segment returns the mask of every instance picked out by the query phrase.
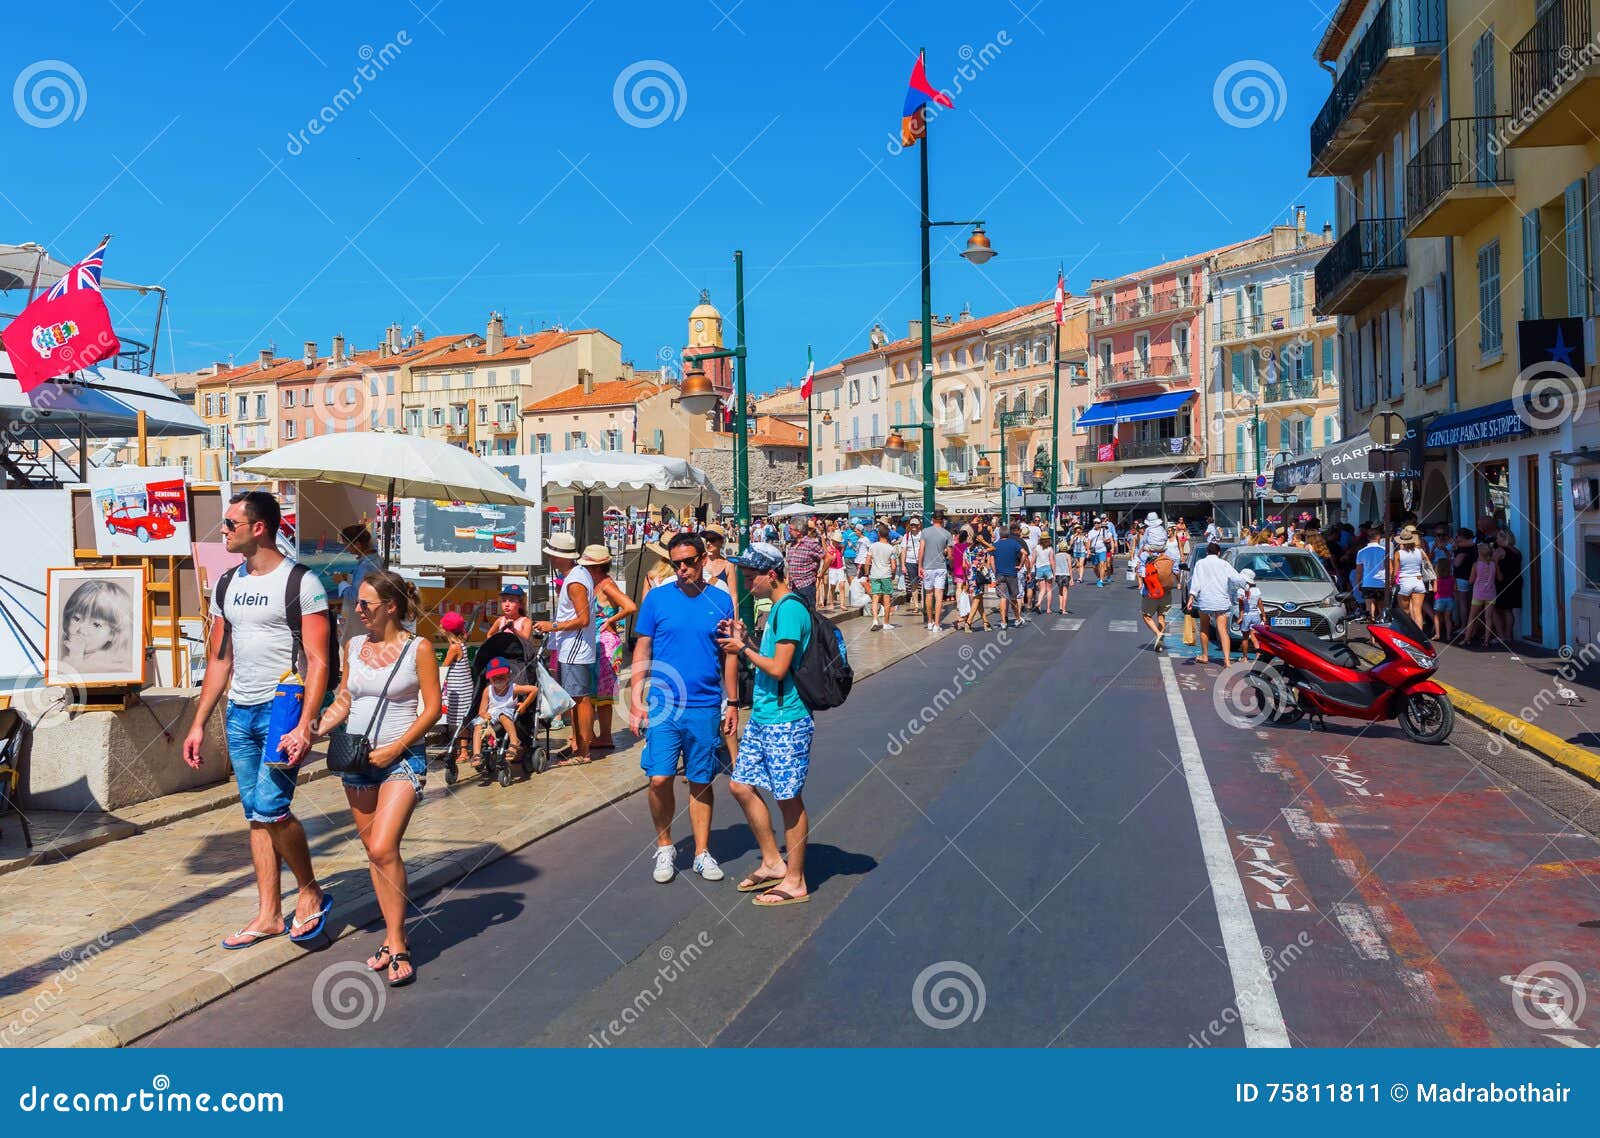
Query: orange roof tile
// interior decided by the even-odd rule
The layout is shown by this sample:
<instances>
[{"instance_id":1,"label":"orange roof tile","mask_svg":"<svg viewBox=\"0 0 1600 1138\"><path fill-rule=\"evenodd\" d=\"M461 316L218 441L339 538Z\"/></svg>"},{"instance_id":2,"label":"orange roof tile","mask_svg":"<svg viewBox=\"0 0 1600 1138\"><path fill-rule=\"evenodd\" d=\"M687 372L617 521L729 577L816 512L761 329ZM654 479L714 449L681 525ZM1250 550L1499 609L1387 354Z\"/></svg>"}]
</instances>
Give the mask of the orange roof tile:
<instances>
[{"instance_id":1,"label":"orange roof tile","mask_svg":"<svg viewBox=\"0 0 1600 1138\"><path fill-rule=\"evenodd\" d=\"M670 386L660 386L648 381L614 380L595 384L593 390L586 393L580 385L574 385L553 395L526 405L523 409L523 414L536 414L560 411L632 405L674 388Z\"/></svg>"},{"instance_id":2,"label":"orange roof tile","mask_svg":"<svg viewBox=\"0 0 1600 1138\"><path fill-rule=\"evenodd\" d=\"M966 321L950 327L936 327L933 331L933 344L937 344L987 330L1014 319L1053 307L1053 299L1020 306ZM910 349L920 349L921 334L892 342L879 349L851 357L844 362L849 363L879 354L893 354Z\"/></svg>"},{"instance_id":3,"label":"orange roof tile","mask_svg":"<svg viewBox=\"0 0 1600 1138\"><path fill-rule=\"evenodd\" d=\"M487 343L451 351L417 366L420 370L438 367L458 367L500 361L513 361L530 359L574 341L575 335L547 330L532 335L524 336L508 336L503 341L501 351L493 356L488 355Z\"/></svg>"},{"instance_id":4,"label":"orange roof tile","mask_svg":"<svg viewBox=\"0 0 1600 1138\"><path fill-rule=\"evenodd\" d=\"M1258 234L1250 238L1230 243L1210 250L1199 252L1128 273L1107 280L1092 290L1098 294L1112 289L1117 285L1138 279L1159 274L1236 249L1240 248L1262 239L1263 234Z\"/></svg>"}]
</instances>

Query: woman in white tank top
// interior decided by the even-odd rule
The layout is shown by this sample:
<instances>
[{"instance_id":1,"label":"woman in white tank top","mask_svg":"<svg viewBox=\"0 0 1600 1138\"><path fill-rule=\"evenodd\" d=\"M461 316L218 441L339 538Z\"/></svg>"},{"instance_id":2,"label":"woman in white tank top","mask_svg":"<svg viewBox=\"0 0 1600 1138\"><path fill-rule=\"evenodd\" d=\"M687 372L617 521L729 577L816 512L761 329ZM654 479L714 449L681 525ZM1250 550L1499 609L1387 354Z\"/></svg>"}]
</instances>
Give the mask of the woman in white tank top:
<instances>
[{"instance_id":1,"label":"woman in white tank top","mask_svg":"<svg viewBox=\"0 0 1600 1138\"><path fill-rule=\"evenodd\" d=\"M390 987L402 987L416 979L406 940L407 881L398 847L426 782L426 752L422 741L439 717L442 702L437 661L429 641L406 633L404 623L416 613L415 593L404 579L387 571L373 571L363 580L356 601L356 614L367 631L346 643L343 677L335 700L316 723L316 735L325 736L338 726L372 741L370 773L342 775L346 795L369 858L369 868L386 926L385 941L367 961L368 968L383 974Z\"/></svg>"}]
</instances>

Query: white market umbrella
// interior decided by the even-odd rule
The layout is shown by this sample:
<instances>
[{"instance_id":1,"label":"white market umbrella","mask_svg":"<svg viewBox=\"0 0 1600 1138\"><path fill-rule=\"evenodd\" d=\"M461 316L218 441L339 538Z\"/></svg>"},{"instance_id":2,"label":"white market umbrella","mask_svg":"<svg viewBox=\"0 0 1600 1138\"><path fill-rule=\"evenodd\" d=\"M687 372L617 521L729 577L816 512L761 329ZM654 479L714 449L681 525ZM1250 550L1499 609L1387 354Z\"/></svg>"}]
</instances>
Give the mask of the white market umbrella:
<instances>
[{"instance_id":1,"label":"white market umbrella","mask_svg":"<svg viewBox=\"0 0 1600 1138\"><path fill-rule=\"evenodd\" d=\"M267 478L321 481L351 486L384 494L391 503L396 497L446 500L537 508L539 502L474 453L440 441L401 433L355 431L324 435L298 441L242 463L239 469ZM384 563L389 563L394 525L385 524Z\"/></svg>"},{"instance_id":2,"label":"white market umbrella","mask_svg":"<svg viewBox=\"0 0 1600 1138\"><path fill-rule=\"evenodd\" d=\"M636 454L583 448L542 455L542 479L545 501L549 504L575 504L578 498L591 494L618 508L664 506L680 509L708 502L713 512L721 512L721 497L705 472L687 461L673 456Z\"/></svg>"},{"instance_id":3,"label":"white market umbrella","mask_svg":"<svg viewBox=\"0 0 1600 1138\"><path fill-rule=\"evenodd\" d=\"M799 485L811 489L814 498L829 497L862 496L877 494L914 494L920 496L923 490L922 481L872 466L865 466L847 470L834 471L802 481Z\"/></svg>"}]
</instances>

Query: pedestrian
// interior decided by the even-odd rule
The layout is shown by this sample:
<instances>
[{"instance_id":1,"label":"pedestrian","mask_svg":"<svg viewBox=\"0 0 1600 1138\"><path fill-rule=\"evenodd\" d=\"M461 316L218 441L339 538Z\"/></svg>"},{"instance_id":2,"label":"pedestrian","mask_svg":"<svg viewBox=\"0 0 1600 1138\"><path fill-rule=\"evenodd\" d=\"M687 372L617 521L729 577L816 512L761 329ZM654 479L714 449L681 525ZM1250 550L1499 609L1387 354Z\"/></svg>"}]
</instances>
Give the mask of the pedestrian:
<instances>
[{"instance_id":1,"label":"pedestrian","mask_svg":"<svg viewBox=\"0 0 1600 1138\"><path fill-rule=\"evenodd\" d=\"M919 548L919 574L924 588L923 603L923 615L928 632L937 632L942 626L946 587L948 579L953 538L946 524L946 515L944 509L935 509L931 523L921 534Z\"/></svg>"},{"instance_id":2,"label":"pedestrian","mask_svg":"<svg viewBox=\"0 0 1600 1138\"><path fill-rule=\"evenodd\" d=\"M1454 635L1457 588L1453 565L1453 549L1448 539L1435 547L1434 556L1435 575L1433 607L1435 640L1448 643Z\"/></svg>"},{"instance_id":3,"label":"pedestrian","mask_svg":"<svg viewBox=\"0 0 1600 1138\"><path fill-rule=\"evenodd\" d=\"M1029 552L1033 560L1036 595L1034 610L1048 615L1051 611L1054 598L1054 557L1048 541L1048 534L1041 529L1039 541Z\"/></svg>"},{"instance_id":4,"label":"pedestrian","mask_svg":"<svg viewBox=\"0 0 1600 1138\"><path fill-rule=\"evenodd\" d=\"M786 552L787 566L797 592L812 609L817 608L817 581L823 567L825 554L821 543L808 523L799 533Z\"/></svg>"},{"instance_id":5,"label":"pedestrian","mask_svg":"<svg viewBox=\"0 0 1600 1138\"><path fill-rule=\"evenodd\" d=\"M708 586L726 585L731 595L734 576L732 567L724 554L726 531L719 523L711 522L701 527L699 532L706 547L706 558L704 578Z\"/></svg>"},{"instance_id":6,"label":"pedestrian","mask_svg":"<svg viewBox=\"0 0 1600 1138\"><path fill-rule=\"evenodd\" d=\"M1388 571L1393 575L1397 603L1420 632L1424 628L1423 603L1426 590L1424 575L1425 555L1415 529L1407 526L1397 537L1393 555L1388 564Z\"/></svg>"},{"instance_id":7,"label":"pedestrian","mask_svg":"<svg viewBox=\"0 0 1600 1138\"><path fill-rule=\"evenodd\" d=\"M1145 571L1139 573L1139 588L1141 599L1141 619L1152 634L1152 650L1158 653L1165 651L1164 641L1168 626L1168 614L1172 601L1172 595L1152 568L1147 563Z\"/></svg>"},{"instance_id":8,"label":"pedestrian","mask_svg":"<svg viewBox=\"0 0 1600 1138\"><path fill-rule=\"evenodd\" d=\"M1069 545L1072 570L1079 585L1083 584L1085 568L1088 562L1088 541L1081 523L1073 523Z\"/></svg>"},{"instance_id":9,"label":"pedestrian","mask_svg":"<svg viewBox=\"0 0 1600 1138\"><path fill-rule=\"evenodd\" d=\"M1242 640L1241 652L1246 661L1252 661L1260 650L1254 630L1263 623L1260 588L1256 584L1256 575L1254 570L1246 568L1238 573L1244 582L1238 593L1239 616L1238 627Z\"/></svg>"},{"instance_id":10,"label":"pedestrian","mask_svg":"<svg viewBox=\"0 0 1600 1138\"><path fill-rule=\"evenodd\" d=\"M1463 644L1469 647L1473 645L1475 629L1482 627L1480 642L1483 647L1489 647L1492 635L1492 608L1498 592L1496 576L1496 566L1492 558L1492 547L1487 543L1479 543L1476 548L1476 556L1471 569L1470 588L1471 606L1467 621L1461 635Z\"/></svg>"},{"instance_id":11,"label":"pedestrian","mask_svg":"<svg viewBox=\"0 0 1600 1138\"><path fill-rule=\"evenodd\" d=\"M491 637L501 632L509 631L526 641L532 636L534 630L532 621L526 611L526 592L519 583L507 583L502 586L500 597L500 614L491 626L487 635Z\"/></svg>"},{"instance_id":12,"label":"pedestrian","mask_svg":"<svg viewBox=\"0 0 1600 1138\"><path fill-rule=\"evenodd\" d=\"M827 571L827 594L830 605L841 610L847 607L847 596L848 584L840 531L835 527L830 529L829 539L825 547Z\"/></svg>"},{"instance_id":13,"label":"pedestrian","mask_svg":"<svg viewBox=\"0 0 1600 1138\"><path fill-rule=\"evenodd\" d=\"M1509 646L1515 638L1518 614L1522 606L1524 567L1523 555L1516 545L1515 536L1509 528L1501 528L1496 532L1495 541L1497 547L1491 555L1495 563L1497 589L1492 612L1495 633L1501 643Z\"/></svg>"},{"instance_id":14,"label":"pedestrian","mask_svg":"<svg viewBox=\"0 0 1600 1138\"><path fill-rule=\"evenodd\" d=\"M730 781L730 791L743 809L762 856L761 865L738 884L738 890L757 894L751 899L757 907L780 907L810 901L804 873L809 823L802 794L808 768L815 723L790 674L810 646L812 621L804 605L784 603L793 596L785 581L785 561L776 549L756 543L737 559L743 587L773 603L758 650L741 622L729 617L723 625L720 647L756 668L750 719L741 738L739 756ZM762 790L776 799L785 828L785 852L780 852ZM887 527L882 527L880 542L886 544Z\"/></svg>"},{"instance_id":15,"label":"pedestrian","mask_svg":"<svg viewBox=\"0 0 1600 1138\"><path fill-rule=\"evenodd\" d=\"M914 611L925 609L921 574L923 531L920 517L911 517L906 524L906 533L901 545L908 595L908 605Z\"/></svg>"},{"instance_id":16,"label":"pedestrian","mask_svg":"<svg viewBox=\"0 0 1600 1138\"><path fill-rule=\"evenodd\" d=\"M1207 545L1207 555L1197 562L1191 576L1189 588L1189 611L1197 616L1199 643L1198 655L1188 662L1194 664L1209 661L1209 638L1214 625L1225 668L1231 664L1231 645L1228 622L1237 592L1246 582L1229 563L1222 559L1220 543L1212 542Z\"/></svg>"},{"instance_id":17,"label":"pedestrian","mask_svg":"<svg viewBox=\"0 0 1600 1138\"><path fill-rule=\"evenodd\" d=\"M993 568L993 553L980 545L973 545L968 551L966 561L967 567L968 589L971 600L971 610L965 622L966 631L972 631L975 622L981 621L984 631L990 631L985 602L988 589L996 583Z\"/></svg>"},{"instance_id":18,"label":"pedestrian","mask_svg":"<svg viewBox=\"0 0 1600 1138\"><path fill-rule=\"evenodd\" d=\"M578 563L579 555L575 538L570 532L553 535L543 551L551 560L552 571L561 577L553 619L534 623L533 630L547 637L550 658L556 665L555 680L574 701L572 712L572 747L567 757L551 766L582 765L591 761L591 750L594 733L594 702L597 689L597 649L592 609L595 586L589 569Z\"/></svg>"},{"instance_id":19,"label":"pedestrian","mask_svg":"<svg viewBox=\"0 0 1600 1138\"><path fill-rule=\"evenodd\" d=\"M670 830L675 811L673 783L681 769L689 784L689 815L694 847L693 871L707 881L719 881L725 876L708 848L713 811L713 785L717 772L724 767L723 736L732 736L737 728L738 679L736 657L719 650L717 640L725 622L733 618L734 606L727 592L707 586L702 577L706 546L696 534L675 535L668 551L676 579L652 589L639 608L630 682L630 729L646 741L640 764L649 781L649 808L657 834L652 873L654 881L665 884L677 876L676 853Z\"/></svg>"},{"instance_id":20,"label":"pedestrian","mask_svg":"<svg viewBox=\"0 0 1600 1138\"><path fill-rule=\"evenodd\" d=\"M610 574L612 558L607 546L596 543L584 548L578 564L588 569L594 582L593 598L596 642L596 736L590 750L614 750L615 746L612 727L619 676L622 669L625 638L622 629L624 622L637 615L638 607Z\"/></svg>"},{"instance_id":21,"label":"pedestrian","mask_svg":"<svg viewBox=\"0 0 1600 1138\"><path fill-rule=\"evenodd\" d=\"M439 624L448 644L441 666L444 670L443 690L446 720L450 733L450 751L445 760L449 781L453 783L460 759L467 753L470 741L461 729L476 713L471 706L474 683L465 637L467 624L461 613L452 611L442 615Z\"/></svg>"},{"instance_id":22,"label":"pedestrian","mask_svg":"<svg viewBox=\"0 0 1600 1138\"><path fill-rule=\"evenodd\" d=\"M887 525L879 524L877 528L877 539L868 548L866 560L872 607L872 631L885 630L894 630L897 626L890 623L890 609L894 593L894 577L900 567L900 554L897 548L889 542L889 530Z\"/></svg>"},{"instance_id":23,"label":"pedestrian","mask_svg":"<svg viewBox=\"0 0 1600 1138\"><path fill-rule=\"evenodd\" d=\"M971 530L969 526L962 526L950 545L950 574L954 581L957 617L951 627L967 630L972 608L972 601L967 576L967 563L971 549Z\"/></svg>"},{"instance_id":24,"label":"pedestrian","mask_svg":"<svg viewBox=\"0 0 1600 1138\"><path fill-rule=\"evenodd\" d=\"M1053 558L1053 576L1056 583L1058 614L1065 616L1068 612L1069 589L1072 583L1072 576L1074 561L1068 542L1064 538L1058 542Z\"/></svg>"},{"instance_id":25,"label":"pedestrian","mask_svg":"<svg viewBox=\"0 0 1600 1138\"><path fill-rule=\"evenodd\" d=\"M419 607L414 587L396 574L380 569L366 575L356 602L356 612L367 631L346 643L342 685L333 703L316 724L317 734L327 736L337 728L371 742L367 771L343 773L341 777L356 829L368 857L370 875L385 925L384 941L365 964L372 972L385 973L389 987L403 987L416 979L404 926L409 903L406 871L399 847L425 786L427 771L425 737L440 717L441 695L438 665L431 643L405 631L405 623Z\"/></svg>"},{"instance_id":26,"label":"pedestrian","mask_svg":"<svg viewBox=\"0 0 1600 1138\"><path fill-rule=\"evenodd\" d=\"M1374 529L1370 534L1367 544L1358 551L1355 559L1362 595L1365 599L1368 622L1377 623L1381 618L1380 608L1385 598L1387 557L1382 531Z\"/></svg>"},{"instance_id":27,"label":"pedestrian","mask_svg":"<svg viewBox=\"0 0 1600 1138\"><path fill-rule=\"evenodd\" d=\"M1105 588L1110 553L1103 519L1097 519L1087 536L1090 563L1096 579L1095 588Z\"/></svg>"},{"instance_id":28,"label":"pedestrian","mask_svg":"<svg viewBox=\"0 0 1600 1138\"><path fill-rule=\"evenodd\" d=\"M1000 625L1002 629L1014 626L1019 627L1025 622L1021 609L1022 594L1019 576L1030 568L1030 559L1021 538L1021 526L1013 521L1006 535L996 542L993 554L996 593L999 600Z\"/></svg>"},{"instance_id":29,"label":"pedestrian","mask_svg":"<svg viewBox=\"0 0 1600 1138\"><path fill-rule=\"evenodd\" d=\"M281 520L279 502L267 491L253 490L232 495L222 520L226 550L244 559L240 569L223 574L213 591L206 669L193 723L183 743L183 760L196 771L202 766L206 722L226 691L225 725L228 753L249 831L249 845L258 893L258 910L251 920L221 941L225 949L242 949L286 933L299 944L323 933L333 896L322 889L315 877L304 828L291 809L299 764L310 752L312 724L322 708L329 681L331 628L325 589L316 574L293 564L278 551L276 540ZM265 754L276 690L282 676L295 671L305 680L301 719L280 741L280 754ZM280 888L281 865L287 863L298 887L293 920L285 927Z\"/></svg>"}]
</instances>

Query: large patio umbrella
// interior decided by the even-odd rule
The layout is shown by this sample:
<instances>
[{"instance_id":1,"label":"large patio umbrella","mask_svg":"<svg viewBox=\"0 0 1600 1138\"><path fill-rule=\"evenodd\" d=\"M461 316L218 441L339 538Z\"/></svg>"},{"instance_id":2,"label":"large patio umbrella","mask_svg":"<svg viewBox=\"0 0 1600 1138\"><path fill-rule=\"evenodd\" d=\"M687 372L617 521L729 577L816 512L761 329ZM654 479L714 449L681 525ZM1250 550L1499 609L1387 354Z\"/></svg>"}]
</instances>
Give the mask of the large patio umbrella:
<instances>
[{"instance_id":1,"label":"large patio umbrella","mask_svg":"<svg viewBox=\"0 0 1600 1138\"><path fill-rule=\"evenodd\" d=\"M268 478L327 481L385 494L388 503L399 497L535 507L540 503L473 452L440 441L399 433L357 431L324 435L298 441L242 463L239 469ZM393 524L384 525L384 563L387 568L392 550Z\"/></svg>"},{"instance_id":2,"label":"large patio umbrella","mask_svg":"<svg viewBox=\"0 0 1600 1138\"><path fill-rule=\"evenodd\" d=\"M830 472L799 482L800 487L811 488L814 498L856 496L890 493L921 495L923 488L922 482L875 466L863 466L852 469Z\"/></svg>"}]
</instances>

